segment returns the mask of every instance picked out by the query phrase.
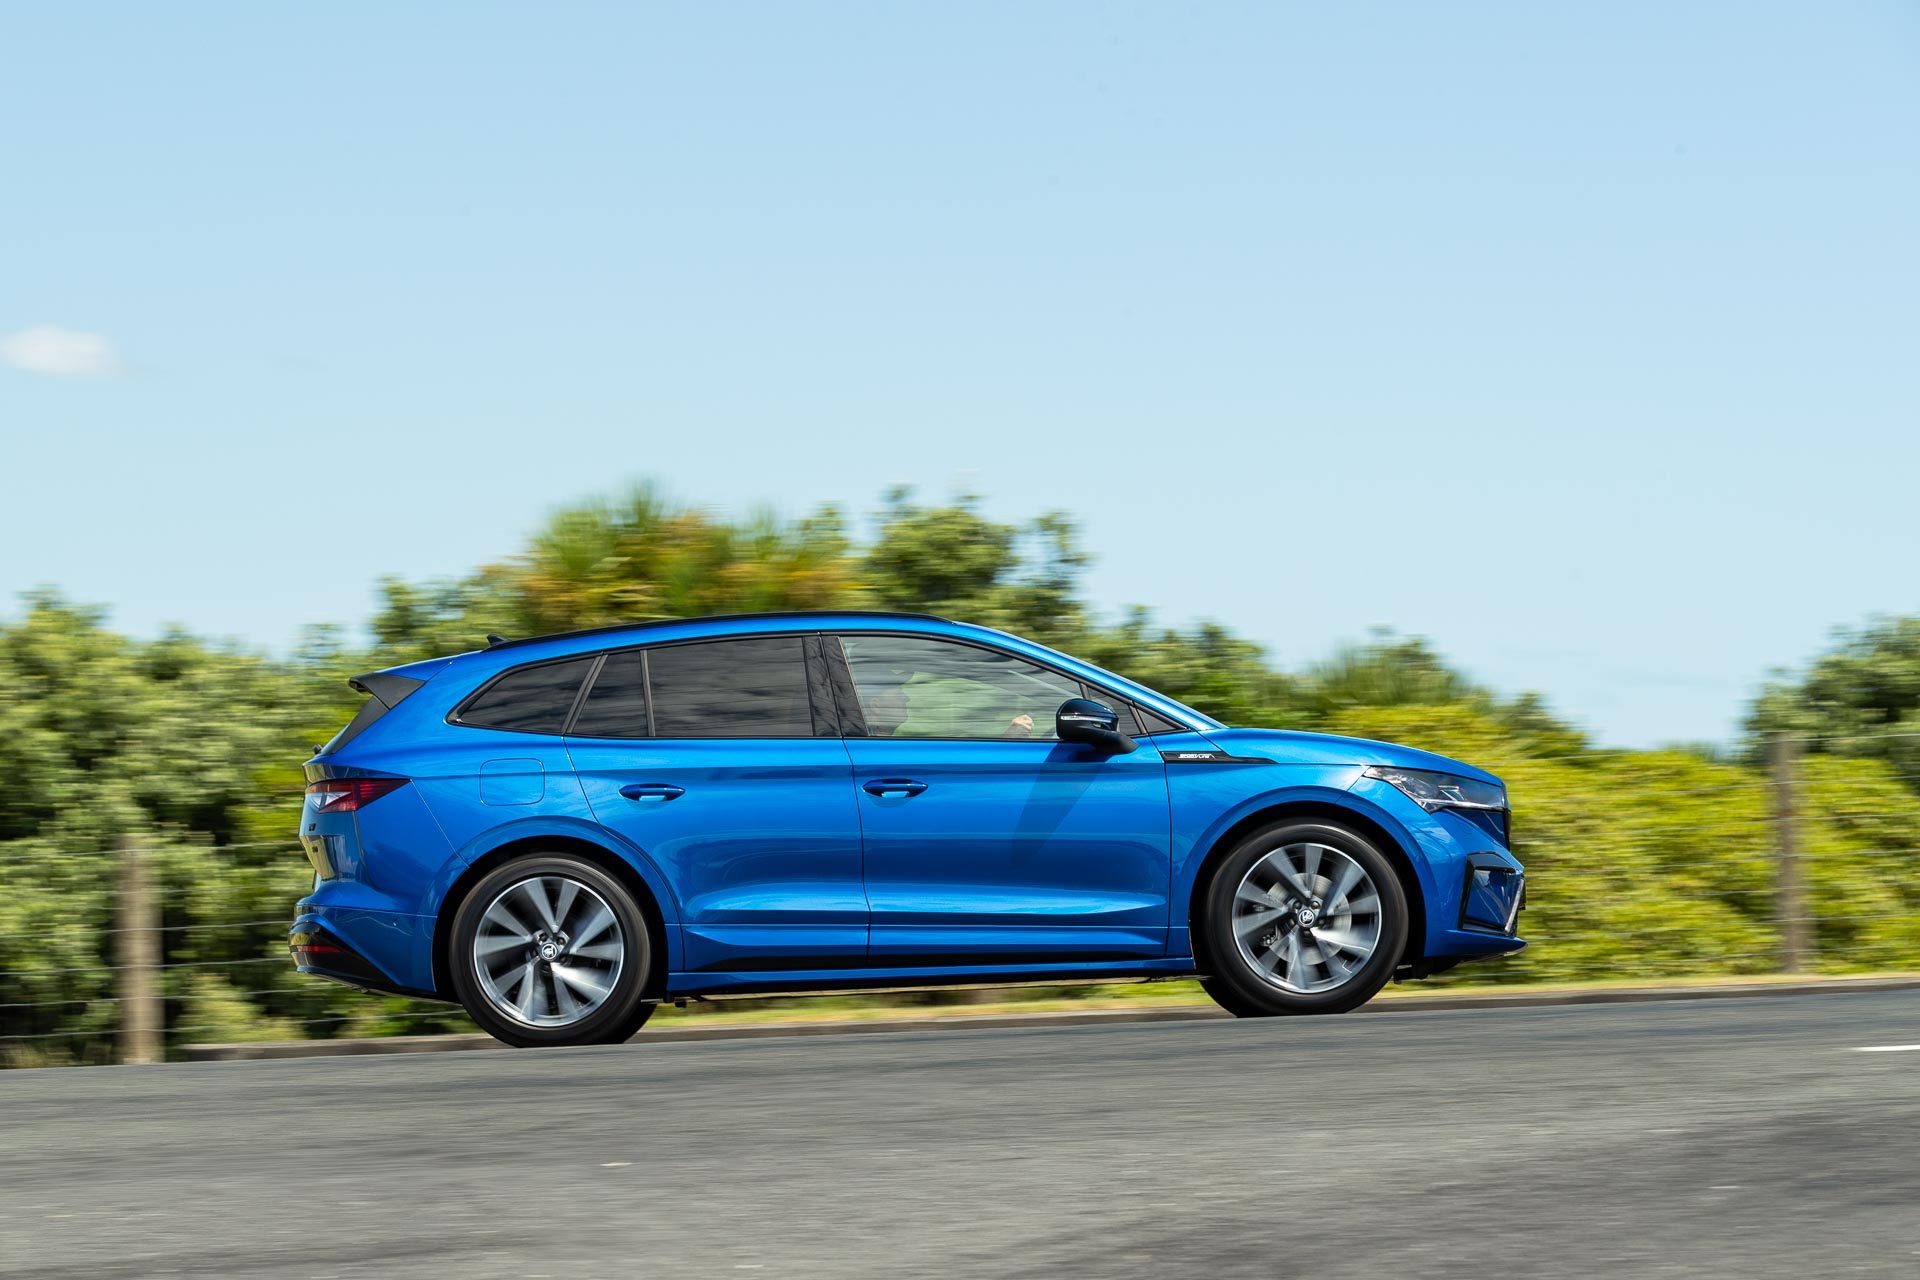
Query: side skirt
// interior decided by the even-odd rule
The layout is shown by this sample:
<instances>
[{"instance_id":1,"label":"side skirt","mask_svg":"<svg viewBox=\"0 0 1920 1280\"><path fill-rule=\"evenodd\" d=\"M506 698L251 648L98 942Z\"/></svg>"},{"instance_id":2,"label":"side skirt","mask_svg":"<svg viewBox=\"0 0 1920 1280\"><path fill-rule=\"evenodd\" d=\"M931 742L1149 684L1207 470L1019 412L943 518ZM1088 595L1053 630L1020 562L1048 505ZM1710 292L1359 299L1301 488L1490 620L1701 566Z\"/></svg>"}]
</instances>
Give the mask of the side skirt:
<instances>
[{"instance_id":1,"label":"side skirt","mask_svg":"<svg viewBox=\"0 0 1920 1280\"><path fill-rule=\"evenodd\" d=\"M1103 962L1004 964L993 966L943 966L736 972L707 971L668 974L667 996L723 997L759 994L795 994L822 995L883 990L910 990L966 985L1007 986L1160 979L1193 976L1196 962L1189 956Z\"/></svg>"}]
</instances>

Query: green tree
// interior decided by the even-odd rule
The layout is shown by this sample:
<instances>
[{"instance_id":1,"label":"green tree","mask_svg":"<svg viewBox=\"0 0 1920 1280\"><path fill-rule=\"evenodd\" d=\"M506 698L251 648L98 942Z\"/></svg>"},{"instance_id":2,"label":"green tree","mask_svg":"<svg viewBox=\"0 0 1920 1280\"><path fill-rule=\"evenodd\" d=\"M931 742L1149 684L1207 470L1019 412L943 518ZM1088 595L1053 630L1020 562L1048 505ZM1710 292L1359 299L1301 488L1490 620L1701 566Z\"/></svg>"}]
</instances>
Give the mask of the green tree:
<instances>
[{"instance_id":1,"label":"green tree","mask_svg":"<svg viewBox=\"0 0 1920 1280\"><path fill-rule=\"evenodd\" d=\"M173 1040L421 1031L462 1025L458 1012L291 977L283 944L288 909L311 881L293 840L306 756L351 716L361 699L344 684L351 674L477 647L489 631L518 635L701 613L848 607L924 610L1033 636L1174 696L1231 724L1302 728L1408 742L1487 765L1508 780L1517 810L1517 851L1530 867L1529 951L1470 976L1505 980L1764 972L1775 966L1774 851L1759 743L1776 731L1812 738L1802 777L1806 870L1819 966L1839 972L1913 964L1920 945L1920 619L1893 619L1847 634L1802 677L1770 684L1754 706L1747 752L1598 750L1534 696L1503 697L1471 680L1422 640L1382 633L1294 673L1218 623L1167 627L1141 607L1104 619L1083 598L1086 555L1070 517L1052 512L1020 523L991 519L972 495L924 505L905 489L887 494L862 540L831 505L795 519L762 510L731 520L669 499L643 484L616 498L558 510L515 554L454 580L384 580L367 650L339 628L315 629L290 656L273 657L175 632L147 642L114 633L102 612L38 592L0 630L0 918L0 1061L100 1061L111 1051L116 849L122 835L137 833L156 869L161 897L168 1025Z\"/></svg>"},{"instance_id":2,"label":"green tree","mask_svg":"<svg viewBox=\"0 0 1920 1280\"><path fill-rule=\"evenodd\" d=\"M28 597L24 615L0 626L0 766L11 783L0 796L0 1059L11 1061L103 1060L117 1016L112 969L120 840L135 836L156 870L169 1026L191 1038L211 1038L201 1024L218 1013L217 1029L230 1025L239 1000L259 1017L327 1031L377 1011L325 983L290 983L284 937L290 904L311 884L311 871L294 842L305 758L316 736L327 737L351 714L352 698L339 678L368 664L319 638L290 662L171 633L147 643L111 632L101 610L76 607L45 591Z\"/></svg>"},{"instance_id":3,"label":"green tree","mask_svg":"<svg viewBox=\"0 0 1920 1280\"><path fill-rule=\"evenodd\" d=\"M915 503L911 490L899 488L888 493L878 519L878 532L860 560L861 575L875 607L931 613L1017 632L1042 641L1061 641L1084 631L1086 610L1078 594L1079 578L1090 559L1079 546L1076 526L1064 513L1048 513L1022 524L999 522L982 515L976 496L963 494L944 507Z\"/></svg>"},{"instance_id":4,"label":"green tree","mask_svg":"<svg viewBox=\"0 0 1920 1280\"><path fill-rule=\"evenodd\" d=\"M1772 734L1805 736L1808 752L1886 760L1903 780L1920 791L1920 617L1882 618L1861 629L1837 632L1834 646L1815 660L1802 676L1771 681L1756 701L1747 723L1750 756L1758 760Z\"/></svg>"},{"instance_id":5,"label":"green tree","mask_svg":"<svg viewBox=\"0 0 1920 1280\"><path fill-rule=\"evenodd\" d=\"M642 483L617 500L576 505L558 511L530 538L525 551L459 580L412 584L390 578L381 582L382 602L371 627L387 659L461 652L478 646L489 632L518 636L680 616L840 607L863 600L842 515L830 505L794 521L761 510L736 523L669 501L658 487Z\"/></svg>"}]
</instances>

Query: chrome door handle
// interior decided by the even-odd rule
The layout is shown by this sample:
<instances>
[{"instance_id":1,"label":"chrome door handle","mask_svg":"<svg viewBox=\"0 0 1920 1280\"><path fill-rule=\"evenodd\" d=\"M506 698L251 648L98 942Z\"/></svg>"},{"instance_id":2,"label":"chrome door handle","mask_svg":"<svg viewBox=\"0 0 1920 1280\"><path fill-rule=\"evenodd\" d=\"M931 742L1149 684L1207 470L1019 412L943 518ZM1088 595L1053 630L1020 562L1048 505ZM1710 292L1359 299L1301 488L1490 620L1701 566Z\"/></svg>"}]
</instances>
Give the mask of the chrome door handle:
<instances>
[{"instance_id":1,"label":"chrome door handle","mask_svg":"<svg viewBox=\"0 0 1920 1280\"><path fill-rule=\"evenodd\" d=\"M863 789L870 794L883 798L916 796L927 790L927 784L916 780L908 779L889 778L872 780L863 784Z\"/></svg>"},{"instance_id":2,"label":"chrome door handle","mask_svg":"<svg viewBox=\"0 0 1920 1280\"><path fill-rule=\"evenodd\" d=\"M677 798L685 793L685 788L674 784L658 783L634 783L625 785L620 788L621 795L632 800L662 802Z\"/></svg>"}]
</instances>

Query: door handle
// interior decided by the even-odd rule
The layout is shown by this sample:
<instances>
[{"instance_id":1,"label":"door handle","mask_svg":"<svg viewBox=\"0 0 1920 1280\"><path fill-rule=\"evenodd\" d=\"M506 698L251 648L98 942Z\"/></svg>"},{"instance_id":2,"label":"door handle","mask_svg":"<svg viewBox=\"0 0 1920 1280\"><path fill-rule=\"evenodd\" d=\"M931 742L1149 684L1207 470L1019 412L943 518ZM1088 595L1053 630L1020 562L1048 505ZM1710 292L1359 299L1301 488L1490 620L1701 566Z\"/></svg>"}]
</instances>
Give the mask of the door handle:
<instances>
[{"instance_id":1,"label":"door handle","mask_svg":"<svg viewBox=\"0 0 1920 1280\"><path fill-rule=\"evenodd\" d=\"M868 781L863 785L863 789L870 794L883 798L916 796L927 790L927 783L909 779L888 778Z\"/></svg>"},{"instance_id":2,"label":"door handle","mask_svg":"<svg viewBox=\"0 0 1920 1280\"><path fill-rule=\"evenodd\" d=\"M685 788L677 785L664 783L634 783L621 786L619 794L630 799L640 801L665 802L685 794Z\"/></svg>"}]
</instances>

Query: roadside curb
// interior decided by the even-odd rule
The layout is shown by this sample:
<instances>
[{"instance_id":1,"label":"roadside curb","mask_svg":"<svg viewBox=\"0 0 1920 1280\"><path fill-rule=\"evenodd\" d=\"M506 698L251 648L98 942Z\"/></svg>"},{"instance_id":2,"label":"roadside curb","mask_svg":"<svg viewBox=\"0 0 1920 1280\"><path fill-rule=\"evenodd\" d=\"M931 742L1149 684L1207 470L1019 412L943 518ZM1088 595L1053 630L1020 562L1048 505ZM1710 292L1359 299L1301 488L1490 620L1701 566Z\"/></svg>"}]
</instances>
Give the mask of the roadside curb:
<instances>
[{"instance_id":1,"label":"roadside curb","mask_svg":"<svg viewBox=\"0 0 1920 1280\"><path fill-rule=\"evenodd\" d=\"M833 1035L1061 1027L1123 1023L1152 1023L1220 1019L1229 1016L1212 1004L1152 1006L1138 1009L1053 1010L1028 1013L955 1014L808 1022L775 1022L644 1030L628 1043L642 1044ZM1911 990L1920 989L1920 977L1891 977L1665 987L1587 988L1540 992L1487 992L1453 995L1442 992L1377 999L1358 1012L1379 1014L1550 1007L1595 1004L1687 1001ZM287 1042L192 1044L182 1047L183 1058L188 1062L239 1061L504 1049L487 1034L462 1034Z\"/></svg>"}]
</instances>

